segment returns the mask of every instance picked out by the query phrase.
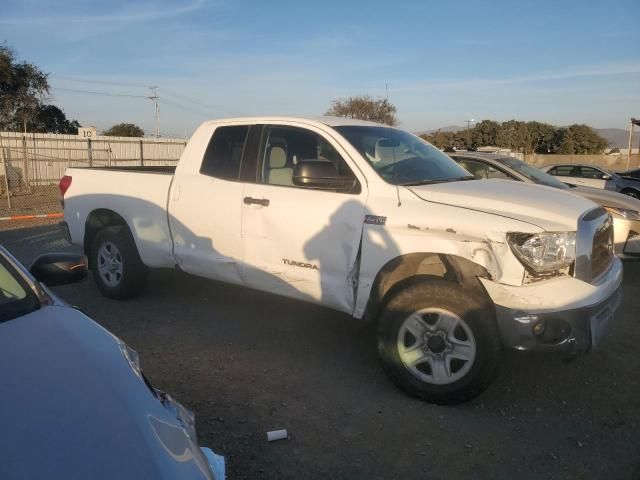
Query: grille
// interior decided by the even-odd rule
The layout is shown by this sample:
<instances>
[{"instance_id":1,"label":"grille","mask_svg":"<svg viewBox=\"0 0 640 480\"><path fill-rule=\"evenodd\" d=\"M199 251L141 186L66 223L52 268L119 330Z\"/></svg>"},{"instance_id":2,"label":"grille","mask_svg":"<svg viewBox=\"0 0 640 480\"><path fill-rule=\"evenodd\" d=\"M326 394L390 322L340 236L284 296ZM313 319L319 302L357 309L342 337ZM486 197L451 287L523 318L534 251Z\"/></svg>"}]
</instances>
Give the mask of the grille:
<instances>
[{"instance_id":1,"label":"grille","mask_svg":"<svg viewBox=\"0 0 640 480\"><path fill-rule=\"evenodd\" d=\"M591 259L591 278L595 279L607 270L613 258L613 225L610 217L603 223L599 226L594 235Z\"/></svg>"}]
</instances>

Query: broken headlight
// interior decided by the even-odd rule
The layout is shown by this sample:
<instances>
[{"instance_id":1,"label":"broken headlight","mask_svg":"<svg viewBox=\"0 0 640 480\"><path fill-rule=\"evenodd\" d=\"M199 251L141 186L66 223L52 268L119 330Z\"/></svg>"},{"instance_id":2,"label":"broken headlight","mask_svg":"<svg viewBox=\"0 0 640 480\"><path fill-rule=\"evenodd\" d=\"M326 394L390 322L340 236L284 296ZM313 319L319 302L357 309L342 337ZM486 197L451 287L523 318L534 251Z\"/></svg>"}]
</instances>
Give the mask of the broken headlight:
<instances>
[{"instance_id":1,"label":"broken headlight","mask_svg":"<svg viewBox=\"0 0 640 480\"><path fill-rule=\"evenodd\" d=\"M534 275L544 276L550 274L563 273L569 269L575 261L576 253L576 232L563 232L523 233L512 232L507 234L507 239L510 247L515 255L524 266Z\"/></svg>"}]
</instances>

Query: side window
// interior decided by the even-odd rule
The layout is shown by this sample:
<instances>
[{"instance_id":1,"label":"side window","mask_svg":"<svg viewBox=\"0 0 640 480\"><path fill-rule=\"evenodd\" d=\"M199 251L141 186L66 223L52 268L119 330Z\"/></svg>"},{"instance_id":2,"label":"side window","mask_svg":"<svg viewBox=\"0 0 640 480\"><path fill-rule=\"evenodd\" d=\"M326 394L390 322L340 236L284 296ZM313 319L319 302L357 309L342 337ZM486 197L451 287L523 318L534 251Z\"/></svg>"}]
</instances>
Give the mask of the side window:
<instances>
[{"instance_id":1,"label":"side window","mask_svg":"<svg viewBox=\"0 0 640 480\"><path fill-rule=\"evenodd\" d=\"M331 163L342 183L350 185L350 188L338 190L344 193L360 193L360 187L357 179L344 160L331 144L318 134L307 130L291 127L268 127L264 139L261 178L263 184L286 186L294 187L293 178L294 170L299 163L304 160L322 160ZM326 188L331 191L338 191L334 188Z\"/></svg>"},{"instance_id":2,"label":"side window","mask_svg":"<svg viewBox=\"0 0 640 480\"><path fill-rule=\"evenodd\" d=\"M555 176L572 176L572 167L567 165L562 165L564 166L558 166L551 169L548 173Z\"/></svg>"},{"instance_id":3,"label":"side window","mask_svg":"<svg viewBox=\"0 0 640 480\"><path fill-rule=\"evenodd\" d=\"M502 179L511 180L512 178L508 175L502 171L492 166L488 166L487 173L488 178L493 179Z\"/></svg>"},{"instance_id":4,"label":"side window","mask_svg":"<svg viewBox=\"0 0 640 480\"><path fill-rule=\"evenodd\" d=\"M581 175L583 178L594 179L602 179L603 175L605 175L601 171L591 167L581 167Z\"/></svg>"},{"instance_id":5,"label":"side window","mask_svg":"<svg viewBox=\"0 0 640 480\"><path fill-rule=\"evenodd\" d=\"M237 180L239 176L241 162L243 150L249 127L247 126L229 126L216 128L205 152L200 172L201 174L223 179Z\"/></svg>"},{"instance_id":6,"label":"side window","mask_svg":"<svg viewBox=\"0 0 640 480\"><path fill-rule=\"evenodd\" d=\"M489 178L487 172L487 168L483 163L479 162L465 158L458 161L459 165L473 175L476 179L484 179Z\"/></svg>"}]
</instances>

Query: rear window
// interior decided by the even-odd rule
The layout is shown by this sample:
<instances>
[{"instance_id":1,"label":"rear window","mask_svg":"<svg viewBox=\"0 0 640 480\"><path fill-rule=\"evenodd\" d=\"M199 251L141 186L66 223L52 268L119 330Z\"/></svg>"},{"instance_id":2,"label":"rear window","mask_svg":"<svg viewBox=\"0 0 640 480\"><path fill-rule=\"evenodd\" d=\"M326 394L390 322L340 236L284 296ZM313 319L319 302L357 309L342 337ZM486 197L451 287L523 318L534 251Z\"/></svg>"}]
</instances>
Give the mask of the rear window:
<instances>
[{"instance_id":1,"label":"rear window","mask_svg":"<svg viewBox=\"0 0 640 480\"><path fill-rule=\"evenodd\" d=\"M205 153L200 171L201 174L223 179L236 180L239 178L240 168L243 151L249 127L247 126L229 126L227 127L218 127L214 132Z\"/></svg>"}]
</instances>

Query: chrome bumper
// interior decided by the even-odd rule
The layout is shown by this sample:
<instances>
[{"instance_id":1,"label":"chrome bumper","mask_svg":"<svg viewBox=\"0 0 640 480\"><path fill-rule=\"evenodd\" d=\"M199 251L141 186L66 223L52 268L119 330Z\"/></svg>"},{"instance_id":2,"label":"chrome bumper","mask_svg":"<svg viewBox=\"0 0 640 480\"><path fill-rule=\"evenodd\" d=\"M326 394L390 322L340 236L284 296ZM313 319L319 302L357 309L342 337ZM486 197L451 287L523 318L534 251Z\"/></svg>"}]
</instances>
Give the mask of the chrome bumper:
<instances>
[{"instance_id":1,"label":"chrome bumper","mask_svg":"<svg viewBox=\"0 0 640 480\"><path fill-rule=\"evenodd\" d=\"M622 289L620 285L612 295L600 303L590 306L569 310L530 314L497 305L496 308L498 325L504 347L520 350L559 350L570 354L583 353L598 345L609 329L622 297Z\"/></svg>"}]
</instances>

